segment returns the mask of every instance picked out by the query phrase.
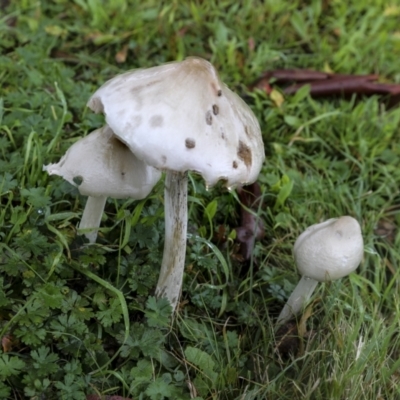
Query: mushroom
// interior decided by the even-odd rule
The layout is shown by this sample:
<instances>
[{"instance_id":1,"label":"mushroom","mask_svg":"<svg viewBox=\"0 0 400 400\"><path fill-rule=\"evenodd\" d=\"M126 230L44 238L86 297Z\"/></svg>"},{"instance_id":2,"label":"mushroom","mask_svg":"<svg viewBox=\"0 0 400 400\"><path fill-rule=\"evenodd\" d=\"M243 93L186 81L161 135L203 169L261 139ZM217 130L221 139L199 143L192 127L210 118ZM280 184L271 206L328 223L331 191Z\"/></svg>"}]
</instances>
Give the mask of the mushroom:
<instances>
[{"instance_id":1,"label":"mushroom","mask_svg":"<svg viewBox=\"0 0 400 400\"><path fill-rule=\"evenodd\" d=\"M113 133L108 125L94 131L87 136L79 140L70 147L58 163L42 167L51 175L59 175L78 188L79 192L88 197L79 226L91 243L95 243L102 215L107 197L141 199L146 197L150 192L161 176L161 172L154 168L147 165L136 157Z\"/></svg>"},{"instance_id":2,"label":"mushroom","mask_svg":"<svg viewBox=\"0 0 400 400\"><path fill-rule=\"evenodd\" d=\"M339 218L332 218L321 223L312 225L305 230L297 239L294 245L294 256L295 262L302 276L298 284L289 298L278 318L277 325L283 324L299 313L311 296L318 282L324 282L339 279L349 274L355 270L361 262L363 255L363 240L359 223L353 218L349 216L343 216Z\"/></svg>"},{"instance_id":3,"label":"mushroom","mask_svg":"<svg viewBox=\"0 0 400 400\"><path fill-rule=\"evenodd\" d=\"M174 62L147 69L133 70L117 76L107 82L95 92L87 104L94 112L104 112L107 122L116 134L131 150L135 155L147 164L166 172L165 185L165 236L164 251L160 275L156 290L157 297L167 297L174 310L179 298L182 282L186 248L187 224L187 171L191 170L203 176L208 188L220 180L224 180L228 188L254 182L259 174L264 158L264 148L258 121L251 110L242 99L222 83L215 69L209 62L197 57L190 57L181 62Z\"/></svg>"}]
</instances>

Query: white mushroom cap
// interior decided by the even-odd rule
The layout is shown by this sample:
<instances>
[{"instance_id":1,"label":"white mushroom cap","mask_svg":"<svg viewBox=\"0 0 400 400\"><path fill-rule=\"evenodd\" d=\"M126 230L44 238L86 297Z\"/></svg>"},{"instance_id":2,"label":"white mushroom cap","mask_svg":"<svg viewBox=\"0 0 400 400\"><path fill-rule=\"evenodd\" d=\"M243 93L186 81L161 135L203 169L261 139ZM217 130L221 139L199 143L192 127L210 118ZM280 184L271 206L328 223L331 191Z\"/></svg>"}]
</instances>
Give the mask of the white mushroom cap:
<instances>
[{"instance_id":1,"label":"white mushroom cap","mask_svg":"<svg viewBox=\"0 0 400 400\"><path fill-rule=\"evenodd\" d=\"M297 267L302 275L321 282L338 279L349 274L357 268L361 261L363 256L363 240L359 223L353 218L349 216L342 216L344 217L330 219L321 223L312 225L305 230L297 239L294 246L294 256Z\"/></svg>"},{"instance_id":2,"label":"white mushroom cap","mask_svg":"<svg viewBox=\"0 0 400 400\"><path fill-rule=\"evenodd\" d=\"M175 62L147 69L133 70L113 78L96 91L88 102L88 106L96 112L104 112L108 123L115 133L132 151L136 155L148 164L160 169L183 172L189 170L195 171L201 174L210 187L220 179L225 180L228 186L251 183L256 180L264 159L264 148L258 121L251 110L241 98L230 90L220 79L214 67L208 62L200 58L190 57L181 62Z\"/></svg>"},{"instance_id":3,"label":"white mushroom cap","mask_svg":"<svg viewBox=\"0 0 400 400\"><path fill-rule=\"evenodd\" d=\"M161 172L147 165L136 157L113 133L110 127L106 126L92 132L72 145L58 163L48 165L43 168L51 175L55 174L61 176L66 180L77 187L82 195L93 196L104 196L118 198L132 197L140 200L148 195L161 176Z\"/></svg>"}]
</instances>

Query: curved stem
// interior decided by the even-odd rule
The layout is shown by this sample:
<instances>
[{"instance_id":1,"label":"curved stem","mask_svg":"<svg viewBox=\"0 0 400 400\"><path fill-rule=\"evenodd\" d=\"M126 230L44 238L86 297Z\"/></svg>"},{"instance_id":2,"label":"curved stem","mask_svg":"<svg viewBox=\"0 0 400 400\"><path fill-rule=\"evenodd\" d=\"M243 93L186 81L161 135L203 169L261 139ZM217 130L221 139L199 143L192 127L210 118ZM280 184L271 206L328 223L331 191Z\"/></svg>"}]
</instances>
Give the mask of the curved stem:
<instances>
[{"instance_id":1,"label":"curved stem","mask_svg":"<svg viewBox=\"0 0 400 400\"><path fill-rule=\"evenodd\" d=\"M303 275L301 279L290 296L287 302L281 312L278 318L276 325L280 325L288 321L295 316L301 312L304 306L310 298L318 283L319 282Z\"/></svg>"},{"instance_id":2,"label":"curved stem","mask_svg":"<svg viewBox=\"0 0 400 400\"><path fill-rule=\"evenodd\" d=\"M169 300L174 311L178 302L181 290L185 261L187 233L187 185L188 181L187 172L183 173L167 171L165 181L165 238L163 258L159 279L157 284L156 293L156 297L164 297Z\"/></svg>"},{"instance_id":3,"label":"curved stem","mask_svg":"<svg viewBox=\"0 0 400 400\"><path fill-rule=\"evenodd\" d=\"M104 209L107 197L102 196L98 197L89 196L86 203L81 219L79 226L79 228L89 241L91 243L95 243L97 236L98 229L100 225L101 219Z\"/></svg>"}]
</instances>

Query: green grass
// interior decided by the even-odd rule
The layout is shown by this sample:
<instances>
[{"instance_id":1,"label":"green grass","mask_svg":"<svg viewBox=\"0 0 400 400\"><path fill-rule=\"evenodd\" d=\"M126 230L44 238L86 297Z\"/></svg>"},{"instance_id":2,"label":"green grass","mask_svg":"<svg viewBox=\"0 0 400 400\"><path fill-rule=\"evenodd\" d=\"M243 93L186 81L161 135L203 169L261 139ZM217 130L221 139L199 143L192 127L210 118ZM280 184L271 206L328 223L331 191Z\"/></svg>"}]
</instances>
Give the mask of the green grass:
<instances>
[{"instance_id":1,"label":"green grass","mask_svg":"<svg viewBox=\"0 0 400 400\"><path fill-rule=\"evenodd\" d=\"M0 399L85 399L87 394L118 395L136 399L296 399L400 399L400 308L399 243L400 108L387 109L384 98L311 100L306 89L286 99L280 108L264 92L249 93L247 87L268 68L310 68L341 73L378 73L383 82L400 82L400 5L383 0L339 1L183 1L73 0L35 1L19 0L0 10L0 338ZM238 199L220 185L206 192L202 179L191 174L189 204L189 235L183 291L179 311L171 322L166 303L153 297L163 249L163 183L159 183L146 201L108 200L97 245L86 247L76 228L86 200L71 185L42 171L42 165L57 161L72 143L102 125L104 119L84 107L91 94L107 79L130 68L153 66L194 55L210 60L230 87L245 97L260 121L267 157L259 178L263 195L258 214L266 226L265 239L257 243L250 263L239 262L233 231L240 223ZM355 274L336 282L319 285L302 317L292 353L278 352L273 323L299 278L291 254L295 238L310 224L345 214L356 217L362 226L366 256ZM396 229L392 241L378 236L374 228L384 218ZM127 50L126 61L117 64L115 55ZM224 226L226 239L218 242L216 232Z\"/></svg>"}]
</instances>

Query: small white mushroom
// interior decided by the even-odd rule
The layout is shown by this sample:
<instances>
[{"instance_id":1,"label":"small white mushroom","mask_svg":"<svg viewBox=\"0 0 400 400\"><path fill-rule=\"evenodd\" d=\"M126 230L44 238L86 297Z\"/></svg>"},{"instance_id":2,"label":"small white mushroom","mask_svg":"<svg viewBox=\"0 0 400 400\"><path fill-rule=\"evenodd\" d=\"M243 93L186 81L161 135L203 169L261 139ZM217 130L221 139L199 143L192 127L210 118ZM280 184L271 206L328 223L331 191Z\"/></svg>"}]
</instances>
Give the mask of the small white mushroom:
<instances>
[{"instance_id":1,"label":"small white mushroom","mask_svg":"<svg viewBox=\"0 0 400 400\"><path fill-rule=\"evenodd\" d=\"M109 126L105 126L92 132L72 145L58 163L48 165L43 168L51 175L58 175L77 187L81 194L89 197L84 210L79 227L91 243L95 242L102 215L107 197L143 199L148 195L161 176L161 172L147 165L133 154L126 145L117 138Z\"/></svg>"},{"instance_id":2,"label":"small white mushroom","mask_svg":"<svg viewBox=\"0 0 400 400\"><path fill-rule=\"evenodd\" d=\"M187 171L194 171L202 175L208 186L212 186L219 180L224 180L228 187L252 183L256 180L264 159L264 147L258 122L251 110L240 97L231 91L220 79L214 67L208 62L200 58L190 57L181 62L175 62L152 68L129 71L110 80L94 93L88 103L89 107L96 112L104 112L107 122L119 138L140 158L150 165L166 171L165 190L165 222L166 232L163 258L160 276L156 290L158 296L168 298L175 310L180 295L185 259L187 224Z\"/></svg>"},{"instance_id":3,"label":"small white mushroom","mask_svg":"<svg viewBox=\"0 0 400 400\"><path fill-rule=\"evenodd\" d=\"M298 284L289 298L278 318L277 325L281 325L289 320L300 312L311 296L318 282L324 282L339 279L349 274L355 270L361 262L363 255L363 240L359 223L353 218L349 216L341 216L343 217L330 219L324 222L310 226L297 238L294 247L294 258L297 266L302 277Z\"/></svg>"}]
</instances>

